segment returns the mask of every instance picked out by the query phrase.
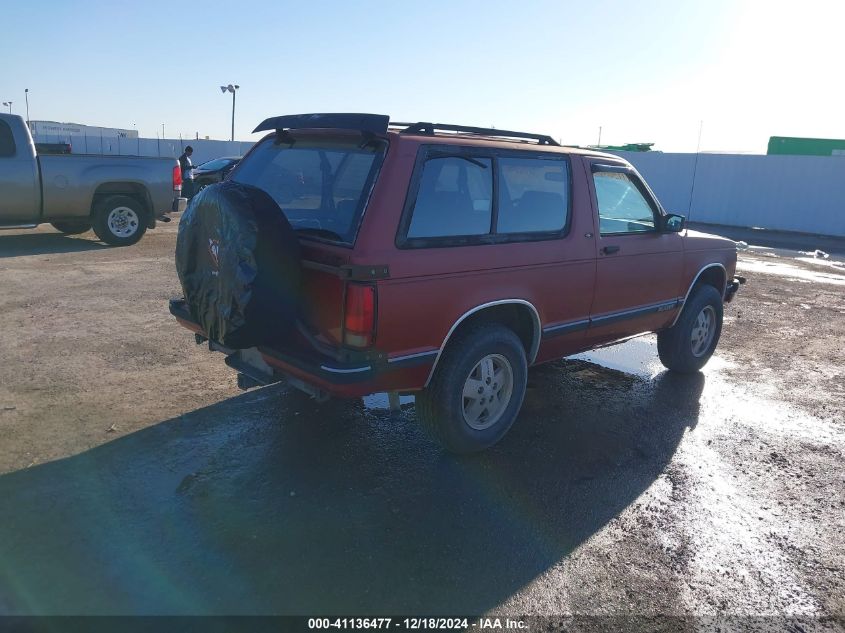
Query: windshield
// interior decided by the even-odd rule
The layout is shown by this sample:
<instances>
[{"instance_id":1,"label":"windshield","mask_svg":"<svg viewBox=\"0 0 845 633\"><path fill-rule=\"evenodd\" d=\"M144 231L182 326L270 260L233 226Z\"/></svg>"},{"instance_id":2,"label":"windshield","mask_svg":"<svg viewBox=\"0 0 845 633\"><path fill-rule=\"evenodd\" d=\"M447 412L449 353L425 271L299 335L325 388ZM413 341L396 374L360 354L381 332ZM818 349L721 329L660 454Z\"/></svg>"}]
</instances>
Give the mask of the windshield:
<instances>
[{"instance_id":1,"label":"windshield","mask_svg":"<svg viewBox=\"0 0 845 633\"><path fill-rule=\"evenodd\" d=\"M207 162L202 164L196 168L209 171L215 171L223 169L227 167L236 162L236 159L228 158L219 158Z\"/></svg>"},{"instance_id":2,"label":"windshield","mask_svg":"<svg viewBox=\"0 0 845 633\"><path fill-rule=\"evenodd\" d=\"M292 144L275 142L272 137L261 142L239 166L233 175L232 180L261 188L274 198L294 228L306 235L347 244L353 244L361 215L374 179L383 148L382 144L372 144L362 148L359 140L297 140Z\"/></svg>"}]
</instances>

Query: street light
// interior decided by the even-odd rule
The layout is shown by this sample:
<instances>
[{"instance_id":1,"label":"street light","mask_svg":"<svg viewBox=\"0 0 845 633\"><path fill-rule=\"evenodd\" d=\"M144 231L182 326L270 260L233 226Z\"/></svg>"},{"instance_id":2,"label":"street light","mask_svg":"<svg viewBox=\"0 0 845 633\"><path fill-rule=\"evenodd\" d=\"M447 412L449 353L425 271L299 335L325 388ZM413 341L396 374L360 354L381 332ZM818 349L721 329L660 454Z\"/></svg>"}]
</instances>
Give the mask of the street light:
<instances>
[{"instance_id":1,"label":"street light","mask_svg":"<svg viewBox=\"0 0 845 633\"><path fill-rule=\"evenodd\" d=\"M12 106L13 102L11 101L7 101L9 102L4 101L3 104L4 106L8 106L9 108L9 113L12 114Z\"/></svg>"},{"instance_id":2,"label":"street light","mask_svg":"<svg viewBox=\"0 0 845 633\"><path fill-rule=\"evenodd\" d=\"M29 89L27 88L25 89L26 111L26 117L27 125L29 128L30 124L29 112L28 103L28 95Z\"/></svg>"},{"instance_id":3,"label":"street light","mask_svg":"<svg viewBox=\"0 0 845 633\"><path fill-rule=\"evenodd\" d=\"M231 136L231 140L234 141L234 132L235 110L235 103L236 91L241 86L237 85L228 84L230 85L220 87L222 93L231 92L233 101L232 108L232 117Z\"/></svg>"}]
</instances>

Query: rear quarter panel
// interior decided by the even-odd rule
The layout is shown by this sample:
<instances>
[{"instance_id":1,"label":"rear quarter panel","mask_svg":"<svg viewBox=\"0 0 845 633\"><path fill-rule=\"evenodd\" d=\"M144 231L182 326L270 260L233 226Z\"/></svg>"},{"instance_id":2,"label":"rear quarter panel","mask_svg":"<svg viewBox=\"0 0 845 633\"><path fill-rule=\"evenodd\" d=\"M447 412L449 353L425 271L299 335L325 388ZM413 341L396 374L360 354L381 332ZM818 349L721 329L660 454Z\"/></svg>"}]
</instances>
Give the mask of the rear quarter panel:
<instances>
[{"instance_id":1,"label":"rear quarter panel","mask_svg":"<svg viewBox=\"0 0 845 633\"><path fill-rule=\"evenodd\" d=\"M587 316L592 299L595 270L593 224L589 197L579 179L583 173L579 156L570 156L573 178L572 220L566 237L538 241L484 245L401 249L396 247L395 239L420 143L396 141L392 144L373 196L373 202L366 212L353 259L358 264L388 264L391 277L378 283L378 325L376 347L392 357L440 349L453 325L466 313L486 303L511 299L526 300L536 308L541 324L574 320ZM538 361L548 354L548 348L541 346Z\"/></svg>"}]
</instances>

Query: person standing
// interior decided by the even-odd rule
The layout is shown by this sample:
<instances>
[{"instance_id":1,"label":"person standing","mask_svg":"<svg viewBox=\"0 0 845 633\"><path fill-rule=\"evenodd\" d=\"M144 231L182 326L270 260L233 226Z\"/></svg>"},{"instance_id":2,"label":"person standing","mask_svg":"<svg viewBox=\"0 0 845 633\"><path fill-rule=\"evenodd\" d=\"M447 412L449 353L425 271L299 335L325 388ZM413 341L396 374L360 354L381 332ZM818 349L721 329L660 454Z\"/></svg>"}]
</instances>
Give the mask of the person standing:
<instances>
[{"instance_id":1,"label":"person standing","mask_svg":"<svg viewBox=\"0 0 845 633\"><path fill-rule=\"evenodd\" d=\"M182 185L182 196L189 200L194 196L193 167L191 160L191 156L193 152L193 149L189 144L185 149L183 153L179 158L179 162L181 170L183 184Z\"/></svg>"}]
</instances>

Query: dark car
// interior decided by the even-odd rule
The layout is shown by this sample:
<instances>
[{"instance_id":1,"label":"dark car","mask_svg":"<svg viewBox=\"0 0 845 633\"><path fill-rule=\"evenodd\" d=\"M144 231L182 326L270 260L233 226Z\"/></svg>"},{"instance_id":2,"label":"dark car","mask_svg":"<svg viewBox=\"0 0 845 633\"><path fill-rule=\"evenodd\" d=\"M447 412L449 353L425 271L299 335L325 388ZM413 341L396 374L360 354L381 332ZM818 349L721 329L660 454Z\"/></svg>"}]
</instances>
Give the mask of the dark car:
<instances>
[{"instance_id":1,"label":"dark car","mask_svg":"<svg viewBox=\"0 0 845 633\"><path fill-rule=\"evenodd\" d=\"M195 193L199 191L204 187L208 185L223 181L232 170L240 161L242 157L237 156L233 157L223 157L214 159L206 162L194 168L193 172Z\"/></svg>"},{"instance_id":2,"label":"dark car","mask_svg":"<svg viewBox=\"0 0 845 633\"><path fill-rule=\"evenodd\" d=\"M227 354L226 363L241 373L240 386L286 381L318 398L333 395L355 397L377 392L416 393L416 416L450 451L478 451L498 441L516 419L525 393L528 367L649 332L657 332L657 351L665 367L684 374L699 371L714 352L722 329L723 303L730 302L743 279L734 276L737 256L734 241L686 229L684 217L666 212L635 168L618 156L558 145L550 136L432 123L399 124L377 115L294 115L268 119L255 131L270 131L247 155L229 179L184 214L175 256L185 298L171 301L171 312L204 343Z\"/></svg>"}]
</instances>

